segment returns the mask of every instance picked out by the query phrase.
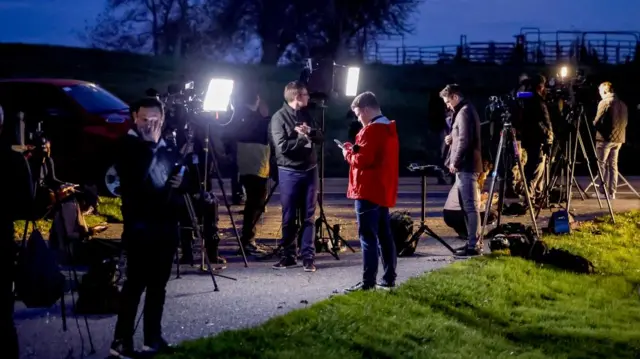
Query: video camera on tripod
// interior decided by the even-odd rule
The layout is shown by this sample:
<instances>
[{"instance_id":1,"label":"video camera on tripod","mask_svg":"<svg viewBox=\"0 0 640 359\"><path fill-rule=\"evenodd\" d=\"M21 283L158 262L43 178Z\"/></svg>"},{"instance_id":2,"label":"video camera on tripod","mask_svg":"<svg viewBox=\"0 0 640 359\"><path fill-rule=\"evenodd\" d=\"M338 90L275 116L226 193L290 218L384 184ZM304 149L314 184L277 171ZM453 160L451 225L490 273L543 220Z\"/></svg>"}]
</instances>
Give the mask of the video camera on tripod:
<instances>
[{"instance_id":1,"label":"video camera on tripod","mask_svg":"<svg viewBox=\"0 0 640 359\"><path fill-rule=\"evenodd\" d=\"M578 69L572 74L567 66L562 66L557 76L549 79L547 83L546 90L547 94L545 100L550 103L557 103L561 101L569 105L569 108L573 108L574 106L588 102L593 88L589 82L588 84L584 71Z\"/></svg>"}]
</instances>

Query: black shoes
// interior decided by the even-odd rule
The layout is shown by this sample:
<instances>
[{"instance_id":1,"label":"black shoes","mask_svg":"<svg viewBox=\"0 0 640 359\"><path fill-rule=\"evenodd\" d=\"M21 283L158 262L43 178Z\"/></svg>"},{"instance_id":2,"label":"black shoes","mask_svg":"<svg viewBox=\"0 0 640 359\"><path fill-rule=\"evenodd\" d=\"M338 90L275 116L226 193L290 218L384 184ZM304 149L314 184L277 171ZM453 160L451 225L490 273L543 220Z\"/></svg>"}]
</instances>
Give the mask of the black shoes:
<instances>
[{"instance_id":1,"label":"black shoes","mask_svg":"<svg viewBox=\"0 0 640 359\"><path fill-rule=\"evenodd\" d=\"M391 283L381 282L377 284L373 285L365 284L364 282L360 282L355 285L346 289L345 290L346 293L359 291L380 290L389 291L395 288L395 283Z\"/></svg>"},{"instance_id":2,"label":"black shoes","mask_svg":"<svg viewBox=\"0 0 640 359\"><path fill-rule=\"evenodd\" d=\"M162 353L171 354L175 348L171 345L166 342L162 337L157 340L149 343L145 342L143 349L143 353Z\"/></svg>"},{"instance_id":3,"label":"black shoes","mask_svg":"<svg viewBox=\"0 0 640 359\"><path fill-rule=\"evenodd\" d=\"M464 247L460 248L456 254L458 256L472 257L473 256L479 256L483 254L483 250L482 246L476 246L474 247Z\"/></svg>"},{"instance_id":4,"label":"black shoes","mask_svg":"<svg viewBox=\"0 0 640 359\"><path fill-rule=\"evenodd\" d=\"M136 353L134 349L133 341L118 340L114 340L111 345L110 350L110 356L114 358L125 359L132 359L136 357Z\"/></svg>"},{"instance_id":5,"label":"black shoes","mask_svg":"<svg viewBox=\"0 0 640 359\"><path fill-rule=\"evenodd\" d=\"M287 257L282 259L277 263L273 265L272 269L286 269L290 268L295 267L297 266L297 262L296 259Z\"/></svg>"},{"instance_id":6,"label":"black shoes","mask_svg":"<svg viewBox=\"0 0 640 359\"><path fill-rule=\"evenodd\" d=\"M303 262L304 271L307 272L314 272L316 271L316 267L313 260L308 259L304 259Z\"/></svg>"},{"instance_id":7,"label":"black shoes","mask_svg":"<svg viewBox=\"0 0 640 359\"><path fill-rule=\"evenodd\" d=\"M269 253L267 249L263 246L254 242L250 242L248 243L243 245L243 248L246 255L261 256L265 255ZM239 249L239 255L241 251Z\"/></svg>"}]
</instances>

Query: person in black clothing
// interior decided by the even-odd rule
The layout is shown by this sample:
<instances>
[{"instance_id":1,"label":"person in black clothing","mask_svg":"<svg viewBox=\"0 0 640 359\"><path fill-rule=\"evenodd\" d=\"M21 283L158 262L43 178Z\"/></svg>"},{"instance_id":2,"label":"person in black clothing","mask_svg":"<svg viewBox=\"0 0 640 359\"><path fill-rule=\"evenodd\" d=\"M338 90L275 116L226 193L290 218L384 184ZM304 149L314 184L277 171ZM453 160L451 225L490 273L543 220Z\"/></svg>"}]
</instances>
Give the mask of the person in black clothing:
<instances>
[{"instance_id":1,"label":"person in black clothing","mask_svg":"<svg viewBox=\"0 0 640 359\"><path fill-rule=\"evenodd\" d=\"M544 183L545 163L547 158L550 153L554 135L551 120L547 106L545 102L546 91L545 87L546 79L540 75L530 77L529 81L533 92L533 97L523 101L522 116L520 125L521 141L522 146L527 155L525 167L525 176L530 195L534 201L541 194Z\"/></svg>"},{"instance_id":2,"label":"person in black clothing","mask_svg":"<svg viewBox=\"0 0 640 359\"><path fill-rule=\"evenodd\" d=\"M179 153L160 139L164 118L163 104L157 98L144 98L130 107L135 126L119 143L115 166L120 177L121 185L122 211L124 223L122 240L127 260L127 269L113 342L111 346L111 354L117 357L128 357L135 354L133 343L134 325L138 306L142 293L146 290L144 309L144 351L155 352L168 350L169 346L161 335L161 322L166 293L165 288L171 273L173 259L178 242L178 220L182 197L180 187L183 181L183 174L174 170L180 159Z\"/></svg>"},{"instance_id":3,"label":"person in black clothing","mask_svg":"<svg viewBox=\"0 0 640 359\"><path fill-rule=\"evenodd\" d=\"M269 130L270 119L266 105L260 98L257 89L250 85L245 85L237 92L235 111L233 118L237 156L236 160L240 182L246 191L246 198L243 213L243 223L241 240L245 253L256 255L263 255L267 253L266 249L255 241L256 224L265 208L268 191L268 179L271 174L270 164L272 153L272 142L270 141Z\"/></svg>"},{"instance_id":4,"label":"person in black clothing","mask_svg":"<svg viewBox=\"0 0 640 359\"><path fill-rule=\"evenodd\" d=\"M0 205L1 214L0 221L0 274L0 323L0 329L3 334L3 347L4 357L11 359L19 359L19 352L18 339L13 319L14 307L14 300L13 283L15 279L16 271L15 263L18 248L15 241L14 222L15 218L8 214L16 214L15 204L26 202L24 198L18 198L19 187L24 184L31 185L28 171L20 171L19 168L26 168L26 160L22 154L13 151L11 147L15 140L5 126L4 114L0 106L0 167L4 172L0 179L0 186L4 193Z\"/></svg>"},{"instance_id":5,"label":"person in black clothing","mask_svg":"<svg viewBox=\"0 0 640 359\"><path fill-rule=\"evenodd\" d=\"M324 139L314 120L306 110L309 98L309 93L303 82L295 81L290 83L285 87L284 96L286 103L272 116L271 125L271 133L275 148L278 171L282 209L282 244L284 248L283 258L272 268L281 269L297 266L297 235L298 227L296 223L297 212L302 211L304 219L301 225L301 252L304 270L308 272L315 272L314 218L316 207L318 179L316 145L322 143Z\"/></svg>"}]
</instances>

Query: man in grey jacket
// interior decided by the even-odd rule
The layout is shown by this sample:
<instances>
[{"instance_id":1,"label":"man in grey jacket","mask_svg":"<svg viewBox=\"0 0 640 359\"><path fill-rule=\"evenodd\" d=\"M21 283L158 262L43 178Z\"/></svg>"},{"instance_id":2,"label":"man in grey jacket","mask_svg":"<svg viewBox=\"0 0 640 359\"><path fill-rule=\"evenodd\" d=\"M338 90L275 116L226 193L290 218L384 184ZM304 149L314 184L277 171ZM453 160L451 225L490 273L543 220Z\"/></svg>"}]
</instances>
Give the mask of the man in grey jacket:
<instances>
[{"instance_id":1,"label":"man in grey jacket","mask_svg":"<svg viewBox=\"0 0 640 359\"><path fill-rule=\"evenodd\" d=\"M448 197L457 196L465 216L468 241L466 247L461 250L461 255L480 255L482 251L482 243L478 242L480 231L480 217L479 213L480 193L478 178L483 169L481 154L480 118L476 110L464 97L458 84L447 85L439 94L448 108L453 111L451 133L445 139L445 143L450 146L449 156L445 159L445 165L455 177L455 182Z\"/></svg>"},{"instance_id":2,"label":"man in grey jacket","mask_svg":"<svg viewBox=\"0 0 640 359\"><path fill-rule=\"evenodd\" d=\"M602 99L598 106L597 114L593 123L596 129L596 150L599 164L602 171L606 187L611 199L615 199L619 173L618 170L618 156L620 148L625 141L628 118L628 113L626 104L619 99L614 93L612 84L609 82L604 82L599 87L600 95Z\"/></svg>"}]
</instances>

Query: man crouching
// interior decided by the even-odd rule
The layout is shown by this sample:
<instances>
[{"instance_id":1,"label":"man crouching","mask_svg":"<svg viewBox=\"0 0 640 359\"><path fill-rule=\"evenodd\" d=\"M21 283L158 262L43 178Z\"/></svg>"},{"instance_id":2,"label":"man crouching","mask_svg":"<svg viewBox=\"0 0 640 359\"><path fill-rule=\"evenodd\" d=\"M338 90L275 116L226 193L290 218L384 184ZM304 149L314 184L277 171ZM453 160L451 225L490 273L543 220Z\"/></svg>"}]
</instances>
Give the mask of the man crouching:
<instances>
[{"instance_id":1,"label":"man crouching","mask_svg":"<svg viewBox=\"0 0 640 359\"><path fill-rule=\"evenodd\" d=\"M378 101L373 93L365 92L355 98L351 107L363 127L356 136L356 144L344 143L343 155L350 167L347 197L355 200L355 209L358 226L358 232L363 254L363 281L346 290L351 291L378 289L388 289L395 286L396 272L396 249L390 226L389 208L395 206L398 192L399 160L399 145L395 122L382 115ZM384 274L380 283L376 285L379 252L377 247L381 251Z\"/></svg>"}]
</instances>

